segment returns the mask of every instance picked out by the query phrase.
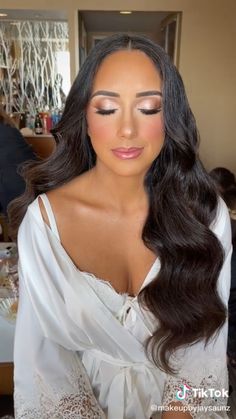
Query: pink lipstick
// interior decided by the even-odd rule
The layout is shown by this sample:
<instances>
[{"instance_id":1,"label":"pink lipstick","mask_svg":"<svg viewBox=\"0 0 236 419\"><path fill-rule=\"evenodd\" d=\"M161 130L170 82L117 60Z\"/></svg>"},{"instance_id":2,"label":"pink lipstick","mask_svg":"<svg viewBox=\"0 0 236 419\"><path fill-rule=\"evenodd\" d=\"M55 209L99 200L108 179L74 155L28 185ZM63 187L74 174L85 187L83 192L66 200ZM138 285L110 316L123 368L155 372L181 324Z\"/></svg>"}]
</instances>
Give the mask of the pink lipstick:
<instances>
[{"instance_id":1,"label":"pink lipstick","mask_svg":"<svg viewBox=\"0 0 236 419\"><path fill-rule=\"evenodd\" d=\"M143 150L143 147L133 147L129 148L116 148L111 150L115 156L123 160L128 159L134 159L140 156Z\"/></svg>"}]
</instances>

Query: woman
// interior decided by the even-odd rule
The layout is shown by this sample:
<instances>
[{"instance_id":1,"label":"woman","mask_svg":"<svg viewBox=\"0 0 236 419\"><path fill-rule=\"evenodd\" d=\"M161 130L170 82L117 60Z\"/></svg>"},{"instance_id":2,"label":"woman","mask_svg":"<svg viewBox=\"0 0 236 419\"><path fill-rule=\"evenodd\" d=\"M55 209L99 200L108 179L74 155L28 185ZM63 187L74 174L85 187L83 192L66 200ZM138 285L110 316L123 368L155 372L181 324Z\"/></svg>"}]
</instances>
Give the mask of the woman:
<instances>
[{"instance_id":1,"label":"woman","mask_svg":"<svg viewBox=\"0 0 236 419\"><path fill-rule=\"evenodd\" d=\"M7 206L11 201L24 192L25 188L25 181L19 173L19 169L20 165L28 160L35 160L36 158L32 150L12 121L2 108L0 108L0 209L5 215L7 212Z\"/></svg>"},{"instance_id":2,"label":"woman","mask_svg":"<svg viewBox=\"0 0 236 419\"><path fill-rule=\"evenodd\" d=\"M100 42L88 57L74 83L67 100L63 117L54 131L58 143L56 151L49 159L26 172L27 192L11 208L12 225L16 229L22 220L18 235L21 293L15 345L15 396L16 418L59 418L103 417L99 407L109 419L149 418L155 415L164 419L176 418L206 417L206 411L199 411L200 407L225 408L227 388L226 347L227 339L226 308L229 293L231 240L227 208L216 195L210 181L197 156L198 137L194 119L188 104L180 76L163 50L146 38L127 35L115 35ZM210 387L219 391L215 393L199 399L199 392ZM208 417L227 417L226 412L209 412ZM177 412L161 412L164 406ZM88 399L84 405L82 395Z\"/></svg>"}]
</instances>

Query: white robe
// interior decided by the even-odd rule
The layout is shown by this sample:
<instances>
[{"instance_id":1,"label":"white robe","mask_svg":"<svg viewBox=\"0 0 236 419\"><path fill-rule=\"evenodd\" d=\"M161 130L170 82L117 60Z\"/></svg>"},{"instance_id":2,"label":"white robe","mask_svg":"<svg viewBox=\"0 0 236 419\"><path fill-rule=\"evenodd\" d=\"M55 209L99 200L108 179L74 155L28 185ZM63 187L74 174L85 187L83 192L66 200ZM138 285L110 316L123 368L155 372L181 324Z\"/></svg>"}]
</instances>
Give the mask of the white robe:
<instances>
[{"instance_id":1,"label":"white robe","mask_svg":"<svg viewBox=\"0 0 236 419\"><path fill-rule=\"evenodd\" d=\"M137 298L132 298L124 294L119 294L106 282L76 268L69 256L61 245L56 223L47 196L41 194L49 218L50 229L43 220L37 198L29 207L20 228L18 238L19 257L20 301L16 327L14 356L15 368L15 419L78 419L106 417L110 419L148 419L156 413L156 417L161 417L160 406L167 406L170 402L177 401L176 395L184 384L192 388L228 390L228 379L226 359L227 333L227 322L204 349L203 341L178 351L173 358L180 372L174 377L167 374L156 367L145 355L144 344L146 338L152 334L158 324L151 314L140 307ZM218 292L226 306L229 299L231 243L230 224L227 209L223 201L219 200L217 216L211 227L221 242L225 252L225 261L218 280ZM184 406L191 409L192 418L226 418L227 413L219 410L224 408L228 398L205 397L201 400L192 397L192 392L186 391L186 397L181 400ZM145 278L143 287L157 275L160 265L158 258ZM219 411L199 411L200 407L208 410L210 405Z\"/></svg>"}]
</instances>

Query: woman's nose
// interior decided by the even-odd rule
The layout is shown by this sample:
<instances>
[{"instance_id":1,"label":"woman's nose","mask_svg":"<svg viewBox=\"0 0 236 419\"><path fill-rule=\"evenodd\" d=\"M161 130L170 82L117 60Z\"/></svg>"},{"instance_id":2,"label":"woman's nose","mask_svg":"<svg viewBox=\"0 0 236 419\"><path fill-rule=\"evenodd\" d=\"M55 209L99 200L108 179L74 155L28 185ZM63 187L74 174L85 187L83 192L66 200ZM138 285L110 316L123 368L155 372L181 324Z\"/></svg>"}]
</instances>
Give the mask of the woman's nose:
<instances>
[{"instance_id":1,"label":"woman's nose","mask_svg":"<svg viewBox=\"0 0 236 419\"><path fill-rule=\"evenodd\" d=\"M121 138L133 139L136 135L137 133L137 129L134 117L130 111L129 113L122 114L119 127L119 131L118 133Z\"/></svg>"}]
</instances>

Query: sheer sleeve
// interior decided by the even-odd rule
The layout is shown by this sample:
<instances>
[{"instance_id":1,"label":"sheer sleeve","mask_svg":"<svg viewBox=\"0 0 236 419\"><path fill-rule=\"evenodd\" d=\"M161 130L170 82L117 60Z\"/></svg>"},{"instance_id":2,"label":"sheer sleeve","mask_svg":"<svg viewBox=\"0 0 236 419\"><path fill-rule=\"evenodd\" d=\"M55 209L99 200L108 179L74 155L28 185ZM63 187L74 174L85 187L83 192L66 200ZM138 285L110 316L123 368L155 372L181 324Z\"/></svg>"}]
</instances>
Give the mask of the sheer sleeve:
<instances>
[{"instance_id":1,"label":"sheer sleeve","mask_svg":"<svg viewBox=\"0 0 236 419\"><path fill-rule=\"evenodd\" d=\"M227 366L227 336L228 324L226 322L217 335L213 337L205 348L203 341L177 352L176 359L180 360L181 367L177 376L167 376L163 399L163 405L167 406L171 403L181 401L184 409L190 412L193 418L227 418L228 377ZM231 256L232 252L230 223L227 209L224 203L220 200L218 211L218 215L215 221L211 227L223 246L225 256L223 266L218 279L218 292L224 304L227 308L230 288Z\"/></svg>"},{"instance_id":2,"label":"sheer sleeve","mask_svg":"<svg viewBox=\"0 0 236 419\"><path fill-rule=\"evenodd\" d=\"M20 291L19 310L17 318L14 355L15 369L14 373L15 389L14 397L15 399L15 419L56 419L63 418L70 419L95 418L99 419L105 417L94 396L87 377L79 358L78 354L74 351L70 351L44 337L41 328L30 301L24 282L24 278L21 277L20 284Z\"/></svg>"}]
</instances>

